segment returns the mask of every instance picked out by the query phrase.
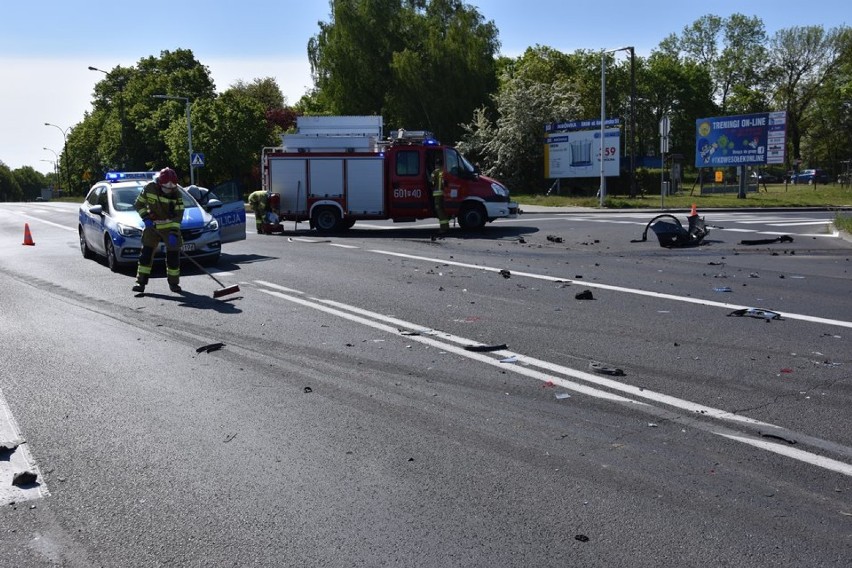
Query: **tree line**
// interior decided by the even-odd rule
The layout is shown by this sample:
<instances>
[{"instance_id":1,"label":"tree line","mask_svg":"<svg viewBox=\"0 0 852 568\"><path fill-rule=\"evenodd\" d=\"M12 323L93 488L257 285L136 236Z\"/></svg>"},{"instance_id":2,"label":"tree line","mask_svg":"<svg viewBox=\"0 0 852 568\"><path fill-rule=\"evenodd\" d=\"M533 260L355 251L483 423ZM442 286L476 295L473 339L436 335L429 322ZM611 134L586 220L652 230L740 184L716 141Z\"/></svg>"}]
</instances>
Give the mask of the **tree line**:
<instances>
[{"instance_id":1,"label":"tree line","mask_svg":"<svg viewBox=\"0 0 852 568\"><path fill-rule=\"evenodd\" d=\"M276 81L269 77L238 83L218 94L208 69L186 48L147 57L131 67L114 67L95 87L91 109L70 131L60 161L60 171L69 173L71 193L79 195L111 169L148 170L171 164L189 182L186 103L189 99L193 148L205 155L205 166L196 170L196 183L210 187L225 181L238 181L247 192L260 187L260 149L280 144L280 134L293 128L298 114L382 115L387 129L429 129L443 142L456 144L487 173L500 178L515 192L541 192L551 184L544 176L544 124L600 117L601 51L590 49L564 53L547 46L533 45L518 57L501 56L498 28L474 7L457 0L330 0L330 14L306 45L314 87L293 105L285 100ZM760 17L735 14L725 18L709 14L664 38L647 57L623 52L605 54L607 117L620 117L625 128L633 120L636 129L624 129L625 148L635 148L637 157L659 156L658 124L663 115L671 117L670 151L684 155L689 168L694 151L696 118L785 110L788 118L787 162L839 172L852 156L852 34L849 27L802 26L782 29L769 36ZM0 163L0 198L29 197L46 178L28 166L12 172ZM627 190L626 175L608 185L612 194Z\"/></svg>"}]
</instances>

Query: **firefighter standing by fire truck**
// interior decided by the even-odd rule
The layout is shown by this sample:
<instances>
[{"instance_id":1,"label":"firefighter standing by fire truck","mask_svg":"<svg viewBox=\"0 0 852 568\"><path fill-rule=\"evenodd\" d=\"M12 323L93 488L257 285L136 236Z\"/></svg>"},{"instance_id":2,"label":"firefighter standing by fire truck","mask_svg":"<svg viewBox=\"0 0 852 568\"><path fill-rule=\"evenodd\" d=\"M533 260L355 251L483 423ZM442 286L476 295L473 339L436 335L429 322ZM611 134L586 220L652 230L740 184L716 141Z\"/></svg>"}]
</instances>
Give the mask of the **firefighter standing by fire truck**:
<instances>
[{"instance_id":1,"label":"firefighter standing by fire truck","mask_svg":"<svg viewBox=\"0 0 852 568\"><path fill-rule=\"evenodd\" d=\"M434 161L434 168L431 175L432 197L436 216L439 220L439 233L443 234L449 232L449 219L444 209L444 183L443 160L440 155L436 155Z\"/></svg>"},{"instance_id":2,"label":"firefighter standing by fire truck","mask_svg":"<svg viewBox=\"0 0 852 568\"><path fill-rule=\"evenodd\" d=\"M262 189L251 193L248 198L249 203L255 216L257 233L262 235L263 231L263 226L266 219L266 215L268 211L268 193Z\"/></svg>"},{"instance_id":3,"label":"firefighter standing by fire truck","mask_svg":"<svg viewBox=\"0 0 852 568\"><path fill-rule=\"evenodd\" d=\"M166 246L166 271L169 287L172 292L180 293L180 249L182 245L181 226L184 210L183 198L178 188L178 176L172 168L167 167L162 169L143 189L133 205L142 219L145 227L142 236L142 248L139 257L136 282L132 290L139 293L144 292L152 270L154 254L162 241Z\"/></svg>"}]
</instances>

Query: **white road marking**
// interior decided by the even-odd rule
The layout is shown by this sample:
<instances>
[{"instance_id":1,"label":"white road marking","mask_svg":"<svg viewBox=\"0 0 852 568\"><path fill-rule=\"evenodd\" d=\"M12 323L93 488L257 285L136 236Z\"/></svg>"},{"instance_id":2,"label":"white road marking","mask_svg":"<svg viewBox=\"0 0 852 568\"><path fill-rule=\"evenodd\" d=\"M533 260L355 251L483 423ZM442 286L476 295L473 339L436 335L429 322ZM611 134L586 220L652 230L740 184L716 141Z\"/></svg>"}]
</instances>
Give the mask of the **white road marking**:
<instances>
[{"instance_id":1,"label":"white road marking","mask_svg":"<svg viewBox=\"0 0 852 568\"><path fill-rule=\"evenodd\" d=\"M752 308L757 306L739 305L651 291L634 288L630 288L568 278L551 276L512 270L511 275L553 282L562 282L580 285L586 287L612 291L700 305L735 310ZM368 252L410 259L474 269L478 270L498 273L506 268L499 268L482 265L478 265L443 259L413 255L377 249L369 249ZM852 328L852 322L788 312L783 312L782 316L786 319L792 319L842 327Z\"/></svg>"},{"instance_id":2,"label":"white road marking","mask_svg":"<svg viewBox=\"0 0 852 568\"><path fill-rule=\"evenodd\" d=\"M44 479L35 461L32 456L8 405L1 389L0 390L0 443L19 443L18 447L12 452L9 460L0 461L0 505L36 499L48 496L49 492ZM37 483L31 487L20 488L12 485L13 475L29 470L37 475Z\"/></svg>"},{"instance_id":3,"label":"white road marking","mask_svg":"<svg viewBox=\"0 0 852 568\"><path fill-rule=\"evenodd\" d=\"M475 346L482 344L462 337L426 329L421 325L331 300L290 296L277 291L258 288L263 293L314 309L400 337L400 328L419 331L417 335L405 335L404 339L424 344L495 367L596 398L626 404L660 413L657 407L630 397L641 398L707 418L731 422L750 427L770 429L852 457L852 448L788 431L782 427L718 409L619 382L582 371L544 361L506 350L483 353L470 351L452 344ZM694 418L690 417L690 424L704 431L806 463L852 477L852 465L813 453L719 429L697 424ZM624 396L556 376L560 374L629 395ZM283 288L262 280L255 283L279 289ZM529 367L539 367L551 373L543 373ZM516 359L518 363L506 364L506 359ZM682 422L684 417L667 417Z\"/></svg>"}]
</instances>

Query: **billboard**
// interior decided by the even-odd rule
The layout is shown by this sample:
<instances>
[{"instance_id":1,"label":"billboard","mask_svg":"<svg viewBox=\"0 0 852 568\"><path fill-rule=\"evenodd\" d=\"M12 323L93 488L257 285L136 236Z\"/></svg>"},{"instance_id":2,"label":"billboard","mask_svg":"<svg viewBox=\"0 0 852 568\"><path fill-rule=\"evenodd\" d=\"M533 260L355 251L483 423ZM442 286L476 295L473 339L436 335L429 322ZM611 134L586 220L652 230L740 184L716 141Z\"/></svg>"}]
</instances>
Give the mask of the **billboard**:
<instances>
[{"instance_id":1,"label":"billboard","mask_svg":"<svg viewBox=\"0 0 852 568\"><path fill-rule=\"evenodd\" d=\"M601 138L600 121L589 120L566 123L553 124L545 126L545 178L568 178L599 177L601 172ZM606 128L604 132L604 175L608 177L618 176L620 171L620 128ZM597 130L568 130L574 128L588 128L597 125ZM618 123L617 119L607 121L607 126ZM561 132L553 132L564 129L569 131Z\"/></svg>"},{"instance_id":2,"label":"billboard","mask_svg":"<svg viewBox=\"0 0 852 568\"><path fill-rule=\"evenodd\" d=\"M720 167L750 165L783 164L785 160L786 138L786 112L761 113L723 117L702 118L696 120L696 144L695 167Z\"/></svg>"}]
</instances>

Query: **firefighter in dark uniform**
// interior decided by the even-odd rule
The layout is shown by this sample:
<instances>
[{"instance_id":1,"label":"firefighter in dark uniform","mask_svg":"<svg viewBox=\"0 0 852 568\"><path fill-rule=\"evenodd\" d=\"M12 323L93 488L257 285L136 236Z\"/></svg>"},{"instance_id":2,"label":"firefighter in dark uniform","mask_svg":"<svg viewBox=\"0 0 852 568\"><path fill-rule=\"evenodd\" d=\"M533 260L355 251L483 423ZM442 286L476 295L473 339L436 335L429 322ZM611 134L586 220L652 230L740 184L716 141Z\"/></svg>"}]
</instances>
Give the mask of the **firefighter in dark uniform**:
<instances>
[{"instance_id":1,"label":"firefighter in dark uniform","mask_svg":"<svg viewBox=\"0 0 852 568\"><path fill-rule=\"evenodd\" d=\"M441 155L436 155L434 162L434 168L432 172L430 182L431 182L433 203L436 217L439 219L439 233L443 234L449 232L449 219L444 209L444 182L443 161Z\"/></svg>"},{"instance_id":2,"label":"firefighter in dark uniform","mask_svg":"<svg viewBox=\"0 0 852 568\"><path fill-rule=\"evenodd\" d=\"M166 245L166 271L169 287L172 292L180 293L180 247L182 246L181 223L184 211L183 199L178 187L178 179L175 171L168 167L161 170L152 181L147 184L134 203L134 207L140 215L145 226L142 236L142 249L139 257L136 282L132 291L140 293L144 292L152 270L154 254L162 241Z\"/></svg>"}]
</instances>

